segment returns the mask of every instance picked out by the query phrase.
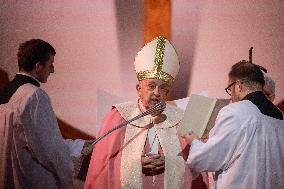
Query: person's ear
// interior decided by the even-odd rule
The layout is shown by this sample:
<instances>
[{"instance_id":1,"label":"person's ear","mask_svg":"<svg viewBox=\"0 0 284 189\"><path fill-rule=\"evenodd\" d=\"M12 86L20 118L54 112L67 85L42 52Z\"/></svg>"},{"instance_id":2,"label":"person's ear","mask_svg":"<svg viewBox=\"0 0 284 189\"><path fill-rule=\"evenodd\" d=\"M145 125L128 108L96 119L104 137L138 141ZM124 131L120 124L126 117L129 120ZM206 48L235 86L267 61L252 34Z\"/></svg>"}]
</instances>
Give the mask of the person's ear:
<instances>
[{"instance_id":1,"label":"person's ear","mask_svg":"<svg viewBox=\"0 0 284 189\"><path fill-rule=\"evenodd\" d=\"M141 89L141 84L137 84L136 87L137 92L139 92Z\"/></svg>"},{"instance_id":2,"label":"person's ear","mask_svg":"<svg viewBox=\"0 0 284 189\"><path fill-rule=\"evenodd\" d=\"M39 73L41 70L42 65L39 63L41 62L37 62L34 66L35 73Z\"/></svg>"},{"instance_id":3,"label":"person's ear","mask_svg":"<svg viewBox=\"0 0 284 189\"><path fill-rule=\"evenodd\" d=\"M243 92L243 84L242 86L243 82L239 80L237 80L236 83L235 87L237 87L237 90L241 92L242 90Z\"/></svg>"},{"instance_id":4,"label":"person's ear","mask_svg":"<svg viewBox=\"0 0 284 189\"><path fill-rule=\"evenodd\" d=\"M140 81L136 86L136 90L139 97L140 99L141 97L141 91L142 87Z\"/></svg>"}]
</instances>

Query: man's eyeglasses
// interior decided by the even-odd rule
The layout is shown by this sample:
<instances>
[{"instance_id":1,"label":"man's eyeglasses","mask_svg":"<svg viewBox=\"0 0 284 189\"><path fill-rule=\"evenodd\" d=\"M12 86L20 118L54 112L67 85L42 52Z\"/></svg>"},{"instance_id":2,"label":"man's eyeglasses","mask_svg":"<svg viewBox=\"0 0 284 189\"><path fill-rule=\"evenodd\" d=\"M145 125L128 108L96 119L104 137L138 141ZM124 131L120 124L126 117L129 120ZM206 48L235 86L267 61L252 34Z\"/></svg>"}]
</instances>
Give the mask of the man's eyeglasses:
<instances>
[{"instance_id":1,"label":"man's eyeglasses","mask_svg":"<svg viewBox=\"0 0 284 189\"><path fill-rule=\"evenodd\" d=\"M231 91L231 87L235 84L237 83L235 82L237 81L233 82L226 87L225 89L226 93L230 95L231 97L232 92Z\"/></svg>"}]
</instances>

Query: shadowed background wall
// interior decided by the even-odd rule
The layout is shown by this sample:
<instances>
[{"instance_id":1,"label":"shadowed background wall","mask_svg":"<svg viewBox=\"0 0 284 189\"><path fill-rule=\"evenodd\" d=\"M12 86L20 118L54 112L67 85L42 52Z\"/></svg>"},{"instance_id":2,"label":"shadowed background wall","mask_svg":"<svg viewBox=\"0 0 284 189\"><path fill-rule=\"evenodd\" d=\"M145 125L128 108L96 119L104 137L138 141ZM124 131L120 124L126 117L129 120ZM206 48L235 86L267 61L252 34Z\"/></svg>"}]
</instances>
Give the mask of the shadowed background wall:
<instances>
[{"instance_id":1,"label":"shadowed background wall","mask_svg":"<svg viewBox=\"0 0 284 189\"><path fill-rule=\"evenodd\" d=\"M136 80L133 65L133 61L136 54L143 45L144 5L143 1L137 0L111 0L103 1L81 0L64 0L60 1L50 0L40 1L36 0L32 1L0 0L0 54L1 80L12 79L17 70L16 54L19 43L34 38L40 38L49 42L56 48L57 53L55 59L55 74L51 75L47 83L42 86L50 96L55 112L60 119L70 125L92 135L96 132L106 111L110 110L110 104L129 100L134 100L136 96L135 86ZM227 74L231 65L242 59L248 59L248 49L253 46L253 61L267 68L269 73L276 80L276 104L284 98L284 5L283 1L271 0L248 1L244 0L235 1L221 0L216 1L172 0L171 5L171 40L175 47L180 59L181 69L175 83L173 97L174 99L183 98L193 93L206 92L209 96L220 97L227 97L224 89L227 85Z\"/></svg>"}]
</instances>

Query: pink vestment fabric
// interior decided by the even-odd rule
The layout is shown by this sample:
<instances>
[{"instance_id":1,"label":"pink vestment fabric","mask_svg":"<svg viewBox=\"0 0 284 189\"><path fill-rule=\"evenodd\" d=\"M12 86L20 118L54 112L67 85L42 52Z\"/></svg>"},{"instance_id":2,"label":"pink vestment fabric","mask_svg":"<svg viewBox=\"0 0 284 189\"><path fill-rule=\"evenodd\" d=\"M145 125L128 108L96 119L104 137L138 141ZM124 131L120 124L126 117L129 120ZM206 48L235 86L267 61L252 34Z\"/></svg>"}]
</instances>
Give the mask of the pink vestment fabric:
<instances>
[{"instance_id":1,"label":"pink vestment fabric","mask_svg":"<svg viewBox=\"0 0 284 189\"><path fill-rule=\"evenodd\" d=\"M121 161L121 154L122 150L121 147L123 146L124 142L126 127L124 127L115 131L97 143L93 151L91 161L89 167L85 184L85 189L120 189L121 187L120 177ZM115 107L113 107L112 111L107 114L104 120L100 131L97 135L100 136L124 121L125 121ZM152 182L154 177L148 176L143 176L143 189L149 189L153 188L158 189L163 188L164 178L162 173L161 175L155 176L155 182L153 186ZM184 188L191 189L191 175L187 166L186 169L184 179ZM146 152L148 144L145 148ZM187 158L186 154L184 157Z\"/></svg>"}]
</instances>

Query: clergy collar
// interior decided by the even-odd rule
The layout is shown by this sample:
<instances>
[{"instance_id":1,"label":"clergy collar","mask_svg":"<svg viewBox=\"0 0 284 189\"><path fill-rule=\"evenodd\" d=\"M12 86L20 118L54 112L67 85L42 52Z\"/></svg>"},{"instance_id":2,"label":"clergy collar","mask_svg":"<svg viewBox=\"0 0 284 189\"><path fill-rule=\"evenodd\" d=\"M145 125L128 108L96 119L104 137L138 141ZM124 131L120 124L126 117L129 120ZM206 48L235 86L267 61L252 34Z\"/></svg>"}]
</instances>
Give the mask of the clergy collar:
<instances>
[{"instance_id":1,"label":"clergy collar","mask_svg":"<svg viewBox=\"0 0 284 189\"><path fill-rule=\"evenodd\" d=\"M281 111L270 101L267 99L262 91L256 91L251 93L250 93L243 98L243 100L248 100L254 104L260 110L262 114L278 119L283 120L283 115Z\"/></svg>"},{"instance_id":2,"label":"clergy collar","mask_svg":"<svg viewBox=\"0 0 284 189\"><path fill-rule=\"evenodd\" d=\"M40 81L38 80L33 76L25 72L19 72L15 75L23 75L31 78L37 82L38 84L39 85L35 85L39 87L40 85Z\"/></svg>"},{"instance_id":3,"label":"clergy collar","mask_svg":"<svg viewBox=\"0 0 284 189\"><path fill-rule=\"evenodd\" d=\"M251 102L252 99L260 97L264 95L262 91L256 91L252 92L246 95L242 100L250 100Z\"/></svg>"},{"instance_id":4,"label":"clergy collar","mask_svg":"<svg viewBox=\"0 0 284 189\"><path fill-rule=\"evenodd\" d=\"M28 74L24 73L20 72L22 73L17 73L14 79L1 89L0 90L0 104L4 104L9 102L10 99L17 90L20 87L25 84L29 83L38 87L40 87L40 83L33 77Z\"/></svg>"}]
</instances>

